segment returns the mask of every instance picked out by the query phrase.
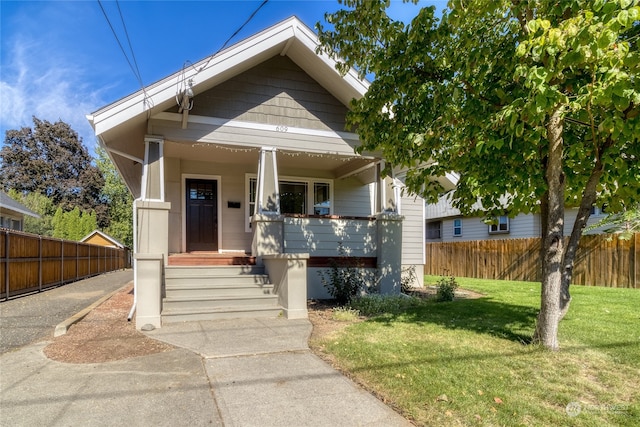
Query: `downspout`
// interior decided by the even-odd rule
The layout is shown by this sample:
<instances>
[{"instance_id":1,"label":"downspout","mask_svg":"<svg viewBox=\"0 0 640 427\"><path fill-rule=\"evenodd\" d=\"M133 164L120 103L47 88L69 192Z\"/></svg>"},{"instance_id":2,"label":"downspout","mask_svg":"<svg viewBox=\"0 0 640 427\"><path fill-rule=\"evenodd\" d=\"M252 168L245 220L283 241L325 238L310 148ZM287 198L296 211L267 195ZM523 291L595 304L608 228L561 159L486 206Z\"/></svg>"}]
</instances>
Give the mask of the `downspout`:
<instances>
[{"instance_id":1,"label":"downspout","mask_svg":"<svg viewBox=\"0 0 640 427\"><path fill-rule=\"evenodd\" d=\"M136 256L138 248L137 227L137 203L139 199L134 199L133 202L133 259L134 281L134 297L133 304L129 313L127 320L131 321L134 313L136 309L137 301L137 277L136 273L137 269L137 263Z\"/></svg>"}]
</instances>

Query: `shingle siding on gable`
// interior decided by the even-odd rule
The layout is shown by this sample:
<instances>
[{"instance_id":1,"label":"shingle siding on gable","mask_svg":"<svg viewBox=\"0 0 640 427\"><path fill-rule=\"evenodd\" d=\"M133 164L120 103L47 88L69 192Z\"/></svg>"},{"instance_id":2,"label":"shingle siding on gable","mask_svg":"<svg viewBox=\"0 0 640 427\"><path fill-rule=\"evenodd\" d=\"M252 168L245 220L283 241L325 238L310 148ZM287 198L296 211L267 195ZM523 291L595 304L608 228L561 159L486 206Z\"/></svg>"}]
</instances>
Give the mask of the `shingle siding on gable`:
<instances>
[{"instance_id":1,"label":"shingle siding on gable","mask_svg":"<svg viewBox=\"0 0 640 427\"><path fill-rule=\"evenodd\" d=\"M289 58L278 55L247 71L195 97L191 114L266 124L325 130L344 131L347 108L311 78ZM178 111L176 106L173 110Z\"/></svg>"}]
</instances>

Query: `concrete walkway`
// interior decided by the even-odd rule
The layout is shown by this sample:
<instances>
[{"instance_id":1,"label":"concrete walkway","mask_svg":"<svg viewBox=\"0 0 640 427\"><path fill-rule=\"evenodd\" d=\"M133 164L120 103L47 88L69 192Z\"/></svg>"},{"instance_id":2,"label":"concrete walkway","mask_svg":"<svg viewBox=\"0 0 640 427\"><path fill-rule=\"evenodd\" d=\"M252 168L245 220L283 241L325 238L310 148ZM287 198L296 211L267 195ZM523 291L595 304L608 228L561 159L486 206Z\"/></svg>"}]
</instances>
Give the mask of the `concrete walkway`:
<instances>
[{"instance_id":1,"label":"concrete walkway","mask_svg":"<svg viewBox=\"0 0 640 427\"><path fill-rule=\"evenodd\" d=\"M311 332L311 323L307 320L263 319L243 319L239 320L194 322L167 325L147 334L152 337L195 352L202 357L219 413L225 426L410 426L407 421L371 395L363 390L309 351L307 342Z\"/></svg>"},{"instance_id":2,"label":"concrete walkway","mask_svg":"<svg viewBox=\"0 0 640 427\"><path fill-rule=\"evenodd\" d=\"M306 320L264 319L176 323L147 333L152 338L174 344L177 348L168 352L114 362L81 365L60 363L47 359L42 352L46 342L29 345L0 355L0 425L79 426L261 426L410 426L406 420L311 353L307 344L312 325Z\"/></svg>"}]
</instances>

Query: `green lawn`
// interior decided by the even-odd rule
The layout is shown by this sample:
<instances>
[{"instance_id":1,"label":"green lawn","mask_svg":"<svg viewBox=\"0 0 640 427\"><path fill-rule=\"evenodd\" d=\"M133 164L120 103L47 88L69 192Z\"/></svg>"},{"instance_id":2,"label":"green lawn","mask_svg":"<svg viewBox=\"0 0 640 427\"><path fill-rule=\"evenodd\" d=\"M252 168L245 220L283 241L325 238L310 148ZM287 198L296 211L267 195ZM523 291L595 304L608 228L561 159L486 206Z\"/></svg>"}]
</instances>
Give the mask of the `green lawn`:
<instances>
[{"instance_id":1,"label":"green lawn","mask_svg":"<svg viewBox=\"0 0 640 427\"><path fill-rule=\"evenodd\" d=\"M532 333L540 295L539 284L527 282L497 281L459 278L460 287L481 292L486 297L442 303L427 302L398 314L387 314L351 325L339 334L319 344L336 357L339 364L365 385L402 410L405 415L421 425L510 425L537 426L550 425L603 426L640 425L640 290L585 287L572 287L573 303L560 329L561 350L554 353L528 343ZM435 283L437 277L427 277L424 283ZM567 410L576 407L579 402L579 414Z\"/></svg>"}]
</instances>

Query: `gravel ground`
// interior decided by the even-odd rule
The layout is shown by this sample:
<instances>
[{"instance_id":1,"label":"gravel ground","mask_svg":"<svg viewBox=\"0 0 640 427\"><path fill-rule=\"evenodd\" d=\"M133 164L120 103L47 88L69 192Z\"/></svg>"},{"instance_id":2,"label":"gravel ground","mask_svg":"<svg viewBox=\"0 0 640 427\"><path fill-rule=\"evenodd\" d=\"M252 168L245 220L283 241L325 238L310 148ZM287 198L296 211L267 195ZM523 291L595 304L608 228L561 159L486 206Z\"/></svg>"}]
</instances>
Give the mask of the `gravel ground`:
<instances>
[{"instance_id":1,"label":"gravel ground","mask_svg":"<svg viewBox=\"0 0 640 427\"><path fill-rule=\"evenodd\" d=\"M59 323L90 305L105 295L111 293L129 283L133 278L133 271L129 269L107 273L42 292L0 302L0 354L39 341L52 339L55 326Z\"/></svg>"}]
</instances>

